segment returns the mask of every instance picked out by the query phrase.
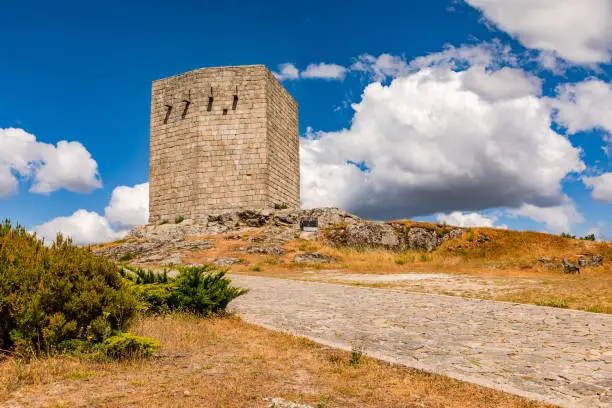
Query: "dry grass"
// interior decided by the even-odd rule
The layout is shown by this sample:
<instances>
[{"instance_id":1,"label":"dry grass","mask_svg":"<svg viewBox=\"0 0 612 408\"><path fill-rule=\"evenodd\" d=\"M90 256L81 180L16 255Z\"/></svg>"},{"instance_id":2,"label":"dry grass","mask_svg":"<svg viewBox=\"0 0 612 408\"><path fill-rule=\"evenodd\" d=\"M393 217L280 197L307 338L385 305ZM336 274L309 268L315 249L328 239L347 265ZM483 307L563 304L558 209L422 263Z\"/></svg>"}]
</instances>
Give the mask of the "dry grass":
<instances>
[{"instance_id":1,"label":"dry grass","mask_svg":"<svg viewBox=\"0 0 612 408\"><path fill-rule=\"evenodd\" d=\"M198 319L188 316L174 316L145 318L134 327L134 334L155 337L163 344L162 357L154 360L117 363L103 363L68 357L49 357L26 364L10 359L0 362L0 406L92 406L221 407L265 407L265 397L277 397L322 407L541 407L549 405L529 401L500 392L444 377L390 365L365 357L356 365L349 365L350 353L327 348L303 339L253 326L235 318Z\"/></svg>"}]
</instances>

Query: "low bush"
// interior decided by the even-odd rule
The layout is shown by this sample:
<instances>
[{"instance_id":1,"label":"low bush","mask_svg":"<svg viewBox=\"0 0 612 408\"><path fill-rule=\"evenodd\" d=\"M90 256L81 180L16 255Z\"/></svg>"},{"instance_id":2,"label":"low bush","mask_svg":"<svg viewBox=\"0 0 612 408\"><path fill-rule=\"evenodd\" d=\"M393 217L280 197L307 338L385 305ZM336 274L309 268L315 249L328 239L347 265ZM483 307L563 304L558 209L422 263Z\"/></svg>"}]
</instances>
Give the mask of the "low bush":
<instances>
[{"instance_id":1,"label":"low bush","mask_svg":"<svg viewBox=\"0 0 612 408\"><path fill-rule=\"evenodd\" d=\"M0 225L0 347L14 350L20 354L25 355L57 350L60 345L75 344L81 341L100 342L114 332L127 329L137 310L137 299L125 285L117 266L103 258L94 256L89 249L75 246L70 240L58 235L56 241L47 247L42 241L19 225L14 227L8 220Z\"/></svg>"},{"instance_id":2,"label":"low bush","mask_svg":"<svg viewBox=\"0 0 612 408\"><path fill-rule=\"evenodd\" d=\"M158 342L150 338L142 337L127 333L121 333L117 335L108 337L99 345L99 350L104 354L114 359L141 358L146 358L151 356L160 346Z\"/></svg>"},{"instance_id":3,"label":"low bush","mask_svg":"<svg viewBox=\"0 0 612 408\"><path fill-rule=\"evenodd\" d=\"M143 301L145 310L152 313L160 313L172 311L183 311L190 312L203 316L224 311L231 300L248 292L243 289L230 286L231 281L225 276L226 270L210 265L179 268L179 276L175 278L170 278L165 274L160 278L152 278L153 272L140 273L132 286L133 292Z\"/></svg>"}]
</instances>

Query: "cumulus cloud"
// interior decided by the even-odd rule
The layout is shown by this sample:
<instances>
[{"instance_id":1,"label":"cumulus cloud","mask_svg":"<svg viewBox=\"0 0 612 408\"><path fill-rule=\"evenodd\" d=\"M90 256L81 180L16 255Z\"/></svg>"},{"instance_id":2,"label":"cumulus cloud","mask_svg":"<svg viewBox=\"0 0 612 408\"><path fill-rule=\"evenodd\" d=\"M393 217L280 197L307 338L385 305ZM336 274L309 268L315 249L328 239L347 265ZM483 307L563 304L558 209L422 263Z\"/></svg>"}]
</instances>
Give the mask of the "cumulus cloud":
<instances>
[{"instance_id":1,"label":"cumulus cloud","mask_svg":"<svg viewBox=\"0 0 612 408\"><path fill-rule=\"evenodd\" d=\"M73 242L78 245L86 245L112 241L122 238L128 231L115 231L109 224L107 219L94 212L89 212L85 210L79 210L70 216L55 218L32 229L39 236L43 238L48 242L54 241L58 233L62 233L66 237L72 238Z\"/></svg>"},{"instance_id":2,"label":"cumulus cloud","mask_svg":"<svg viewBox=\"0 0 612 408\"><path fill-rule=\"evenodd\" d=\"M281 81L290 80L296 80L301 78L306 79L343 80L349 70L345 67L337 64L323 63L314 63L307 66L305 70L301 71L292 63L287 63L279 65L279 72L275 72L273 73L277 79Z\"/></svg>"},{"instance_id":3,"label":"cumulus cloud","mask_svg":"<svg viewBox=\"0 0 612 408\"><path fill-rule=\"evenodd\" d=\"M149 183L143 183L132 187L126 186L119 186L113 190L109 204L105 210L105 216L82 209L69 216L55 218L31 229L48 242L54 241L58 232L67 237L71 237L76 244L83 245L102 243L120 239L126 235L129 229L137 225L146 224L148 220Z\"/></svg>"},{"instance_id":4,"label":"cumulus cloud","mask_svg":"<svg viewBox=\"0 0 612 408\"><path fill-rule=\"evenodd\" d=\"M301 144L302 204L306 207L336 205L365 217L380 219L422 215L460 210L475 211L503 206L518 207L524 202L539 206L558 206L564 199L560 183L569 173L582 171L585 167L580 158L580 150L573 147L568 140L551 129L550 109L543 100L531 94L538 87L515 92L501 86L497 74L518 76L518 72L490 74L479 71L454 71L449 67L432 67L394 79L388 86L377 83L370 84L365 89L360 103L353 105L355 112L350 128L335 132L317 132L307 136ZM469 75L478 75L477 81Z\"/></svg>"},{"instance_id":5,"label":"cumulus cloud","mask_svg":"<svg viewBox=\"0 0 612 408\"><path fill-rule=\"evenodd\" d=\"M473 67L466 71L462 79L462 85L463 89L474 92L488 102L494 102L502 100L515 99L527 96L535 96L540 94L542 82L539 78L527 75L522 69L518 69L506 67L496 71L487 71L482 67Z\"/></svg>"},{"instance_id":6,"label":"cumulus cloud","mask_svg":"<svg viewBox=\"0 0 612 408\"><path fill-rule=\"evenodd\" d=\"M583 82L572 84L564 84L558 87L556 99L551 99L550 102L555 110L555 120L560 124L566 127L570 133L574 133L599 128L612 133L612 84L596 79L592 79Z\"/></svg>"},{"instance_id":7,"label":"cumulus cloud","mask_svg":"<svg viewBox=\"0 0 612 408\"><path fill-rule=\"evenodd\" d=\"M612 3L608 0L464 0L470 5L481 10L486 18L500 28L517 38L521 43L527 47L556 53L565 59L578 64L587 64L609 62L611 57L612 45Z\"/></svg>"},{"instance_id":8,"label":"cumulus cloud","mask_svg":"<svg viewBox=\"0 0 612 408\"><path fill-rule=\"evenodd\" d=\"M485 227L507 229L507 225L502 224L497 226L495 223L499 217L492 215L486 216L476 212L466 213L456 211L449 214L439 214L437 217L438 222L444 223L449 225L461 227Z\"/></svg>"},{"instance_id":9,"label":"cumulus cloud","mask_svg":"<svg viewBox=\"0 0 612 408\"><path fill-rule=\"evenodd\" d=\"M381 82L387 79L410 75L424 68L449 68L455 70L463 69L473 66L495 69L500 68L502 64L513 65L517 63L516 58L512 53L510 47L498 41L494 41L471 45L464 45L457 47L448 44L443 51L418 57L408 63L404 57L383 53L377 57L369 54L361 54L351 66L351 71L367 73L375 81Z\"/></svg>"},{"instance_id":10,"label":"cumulus cloud","mask_svg":"<svg viewBox=\"0 0 612 408\"><path fill-rule=\"evenodd\" d=\"M273 72L273 75L280 81L290 80L294 80L299 79L299 71L296 66L292 63L285 63L279 65L279 72Z\"/></svg>"},{"instance_id":11,"label":"cumulus cloud","mask_svg":"<svg viewBox=\"0 0 612 408\"><path fill-rule=\"evenodd\" d=\"M584 177L583 181L586 186L592 189L592 197L599 201L605 202L612 203L612 173L605 173L601 175L594 177Z\"/></svg>"},{"instance_id":12,"label":"cumulus cloud","mask_svg":"<svg viewBox=\"0 0 612 408\"><path fill-rule=\"evenodd\" d=\"M549 231L555 233L569 232L575 224L579 224L583 222L584 218L582 214L578 212L574 205L566 203L558 206L546 207L541 207L530 204L525 204L514 210L510 210L510 215L527 217L539 223L544 224Z\"/></svg>"},{"instance_id":13,"label":"cumulus cloud","mask_svg":"<svg viewBox=\"0 0 612 408\"><path fill-rule=\"evenodd\" d=\"M56 146L37 141L35 136L22 129L14 128L0 129L0 160L0 198L14 194L18 191L19 179L33 179L30 192L47 194L64 188L69 191L85 193L102 186L98 171L97 163L81 143L75 142L59 141Z\"/></svg>"},{"instance_id":14,"label":"cumulus cloud","mask_svg":"<svg viewBox=\"0 0 612 408\"><path fill-rule=\"evenodd\" d=\"M121 186L114 189L112 193L110 203L105 209L105 217L109 222L122 228L129 228L147 223L149 215L149 183L143 183L132 187L126 186Z\"/></svg>"},{"instance_id":15,"label":"cumulus cloud","mask_svg":"<svg viewBox=\"0 0 612 408\"><path fill-rule=\"evenodd\" d=\"M340 65L334 64L320 63L318 64L312 64L308 65L306 69L301 74L301 78L317 78L331 80L333 79L338 80L342 80L345 76L348 69Z\"/></svg>"}]
</instances>

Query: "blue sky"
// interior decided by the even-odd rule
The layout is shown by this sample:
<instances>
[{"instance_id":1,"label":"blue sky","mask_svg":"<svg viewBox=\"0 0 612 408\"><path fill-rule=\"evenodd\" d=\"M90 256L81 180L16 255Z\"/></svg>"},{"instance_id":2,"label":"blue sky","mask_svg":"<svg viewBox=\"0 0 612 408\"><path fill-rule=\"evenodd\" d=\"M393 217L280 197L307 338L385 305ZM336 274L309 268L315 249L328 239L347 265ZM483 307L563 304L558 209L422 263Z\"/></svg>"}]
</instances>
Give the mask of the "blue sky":
<instances>
[{"instance_id":1,"label":"blue sky","mask_svg":"<svg viewBox=\"0 0 612 408\"><path fill-rule=\"evenodd\" d=\"M592 231L612 238L612 192L611 161L605 150L610 139L612 8L608 0L561 0L554 6L543 0L432 0L425 2L387 2L374 8L371 2L310 1L301 5L271 0L264 5L238 0L230 3L189 1L171 3L153 0L94 3L78 1L4 1L0 29L0 129L18 129L0 136L0 193L4 174L4 195L0 194L0 215L24 224L44 235L60 229L83 238L83 242L113 237L143 218L133 215L147 206L133 187L148 181L148 131L151 81L205 66L263 64L282 75L282 65L299 70L282 81L300 105L300 132L304 140L302 199L305 205L337 205L372 218L410 216L468 225L491 225L582 234ZM549 124L555 132L551 137L542 126L549 119L533 121L534 130L521 125L521 117L541 108L558 113ZM431 124L403 119L435 115L442 116L445 127L426 134ZM358 147L366 142L381 146L375 153ZM460 75L442 81L437 73L446 70ZM476 165L454 156L453 150L475 159ZM466 123L490 133L472 135ZM349 162L373 167L369 175ZM422 156L441 165L416 164ZM426 109L410 98L428 99ZM515 118L510 124L500 125L504 117ZM418 81L441 81L429 87ZM68 218L80 210L88 216ZM361 197L378 196L366 204ZM431 179L431 189L419 181ZM11 141L23 143L25 153ZM60 140L74 143L60 148ZM351 104L361 105L358 115Z\"/></svg>"}]
</instances>

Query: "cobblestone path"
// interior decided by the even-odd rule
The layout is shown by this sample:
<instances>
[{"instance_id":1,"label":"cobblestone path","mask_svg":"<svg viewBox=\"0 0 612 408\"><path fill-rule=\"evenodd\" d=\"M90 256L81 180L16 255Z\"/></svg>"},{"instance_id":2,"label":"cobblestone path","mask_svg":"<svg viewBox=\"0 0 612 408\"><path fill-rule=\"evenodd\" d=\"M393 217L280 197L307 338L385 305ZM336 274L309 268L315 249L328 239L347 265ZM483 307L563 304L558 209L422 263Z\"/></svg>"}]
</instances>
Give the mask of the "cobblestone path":
<instances>
[{"instance_id":1,"label":"cobblestone path","mask_svg":"<svg viewBox=\"0 0 612 408\"><path fill-rule=\"evenodd\" d=\"M335 347L350 349L354 343L362 347L368 356L440 374L567 407L612 407L612 316L560 309L428 294L270 278L232 275L233 284L251 289L249 293L232 302L230 308L238 311L245 320L269 328L289 332Z\"/></svg>"}]
</instances>

